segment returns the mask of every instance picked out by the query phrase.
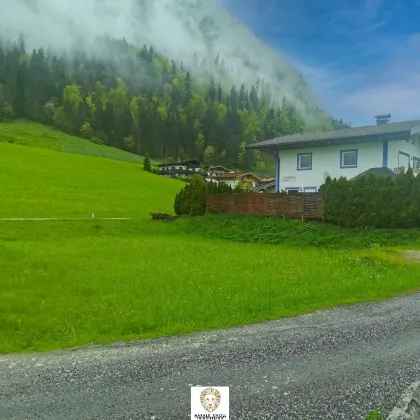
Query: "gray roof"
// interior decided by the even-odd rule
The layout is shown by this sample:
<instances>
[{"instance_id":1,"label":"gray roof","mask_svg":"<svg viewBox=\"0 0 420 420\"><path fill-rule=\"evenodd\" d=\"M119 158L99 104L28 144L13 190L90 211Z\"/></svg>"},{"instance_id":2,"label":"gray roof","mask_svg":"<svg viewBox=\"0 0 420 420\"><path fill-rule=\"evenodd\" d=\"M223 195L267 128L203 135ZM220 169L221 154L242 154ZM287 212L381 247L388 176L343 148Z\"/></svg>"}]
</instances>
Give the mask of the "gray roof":
<instances>
[{"instance_id":1,"label":"gray roof","mask_svg":"<svg viewBox=\"0 0 420 420\"><path fill-rule=\"evenodd\" d=\"M252 189L254 191L258 191L263 190L267 188L275 186L275 181L274 181L261 185L257 186Z\"/></svg>"},{"instance_id":2,"label":"gray roof","mask_svg":"<svg viewBox=\"0 0 420 420\"><path fill-rule=\"evenodd\" d=\"M388 168L382 167L379 167L375 168L371 168L350 179L351 181L355 180L364 176L372 175L384 177L385 176L389 176L393 179L394 179L398 176L395 172Z\"/></svg>"},{"instance_id":3,"label":"gray roof","mask_svg":"<svg viewBox=\"0 0 420 420\"><path fill-rule=\"evenodd\" d=\"M413 120L415 121L400 122L369 126L348 128L332 131L321 131L300 133L283 136L257 143L245 146L246 149L280 148L292 148L310 144L319 145L328 144L331 142L336 142L338 143L357 139L374 140L380 137L404 136L408 136L416 134L420 132L420 120Z\"/></svg>"}]
</instances>

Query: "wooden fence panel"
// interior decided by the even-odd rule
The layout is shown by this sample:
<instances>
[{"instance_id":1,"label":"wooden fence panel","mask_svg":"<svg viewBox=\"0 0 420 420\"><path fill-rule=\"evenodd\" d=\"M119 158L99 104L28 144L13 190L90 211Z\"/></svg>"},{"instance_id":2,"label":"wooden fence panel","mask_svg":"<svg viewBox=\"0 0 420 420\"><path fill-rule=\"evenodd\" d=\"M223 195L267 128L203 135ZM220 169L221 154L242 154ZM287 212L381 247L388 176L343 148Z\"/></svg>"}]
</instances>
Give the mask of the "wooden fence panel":
<instances>
[{"instance_id":1,"label":"wooden fence panel","mask_svg":"<svg viewBox=\"0 0 420 420\"><path fill-rule=\"evenodd\" d=\"M305 219L324 219L324 208L323 193L314 193L310 194L308 193L305 197Z\"/></svg>"},{"instance_id":2,"label":"wooden fence panel","mask_svg":"<svg viewBox=\"0 0 420 420\"><path fill-rule=\"evenodd\" d=\"M323 203L323 193L311 193L291 195L286 195L275 193L247 193L245 194L231 194L209 195L206 198L206 214L230 214L251 215L274 216L305 220L309 219L316 220L322 220L324 216Z\"/></svg>"}]
</instances>

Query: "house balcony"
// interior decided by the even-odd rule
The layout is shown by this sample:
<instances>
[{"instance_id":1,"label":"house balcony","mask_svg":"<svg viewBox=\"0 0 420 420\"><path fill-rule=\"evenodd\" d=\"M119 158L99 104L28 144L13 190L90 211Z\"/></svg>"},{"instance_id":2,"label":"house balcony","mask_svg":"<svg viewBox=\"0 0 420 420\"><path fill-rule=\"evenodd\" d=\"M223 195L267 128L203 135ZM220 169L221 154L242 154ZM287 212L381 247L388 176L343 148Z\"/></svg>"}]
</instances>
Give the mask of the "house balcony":
<instances>
[{"instance_id":1,"label":"house balcony","mask_svg":"<svg viewBox=\"0 0 420 420\"><path fill-rule=\"evenodd\" d=\"M404 166L400 166L402 167L396 167L395 166L394 171L396 174L405 173L406 171L406 167ZM414 174L416 174L416 175L420 173L420 167L414 167L416 168L412 168Z\"/></svg>"},{"instance_id":2,"label":"house balcony","mask_svg":"<svg viewBox=\"0 0 420 420\"><path fill-rule=\"evenodd\" d=\"M160 169L159 173L160 175L173 177L178 176L188 176L192 177L193 175L198 174L203 176L207 176L209 174L208 173L198 168L175 169L170 169L162 168L164 169Z\"/></svg>"},{"instance_id":3,"label":"house balcony","mask_svg":"<svg viewBox=\"0 0 420 420\"><path fill-rule=\"evenodd\" d=\"M401 166L399 167L394 167L393 171L397 174L404 173L405 173L405 166Z\"/></svg>"}]
</instances>

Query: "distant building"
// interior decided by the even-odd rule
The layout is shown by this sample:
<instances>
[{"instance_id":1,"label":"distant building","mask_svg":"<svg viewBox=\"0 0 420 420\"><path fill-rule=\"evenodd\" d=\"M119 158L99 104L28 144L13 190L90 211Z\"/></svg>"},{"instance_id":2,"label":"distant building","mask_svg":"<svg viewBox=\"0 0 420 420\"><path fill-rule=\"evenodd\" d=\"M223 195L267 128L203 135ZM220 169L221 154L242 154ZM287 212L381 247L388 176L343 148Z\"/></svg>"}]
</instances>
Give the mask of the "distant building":
<instances>
[{"instance_id":1,"label":"distant building","mask_svg":"<svg viewBox=\"0 0 420 420\"><path fill-rule=\"evenodd\" d=\"M253 189L254 192L263 192L274 193L275 191L275 178L262 178L256 185Z\"/></svg>"},{"instance_id":2,"label":"distant building","mask_svg":"<svg viewBox=\"0 0 420 420\"><path fill-rule=\"evenodd\" d=\"M329 175L332 178L346 177L352 179L369 170L373 173L378 173L377 168L384 168L388 174L395 174L407 170L410 165L416 175L420 172L420 120L394 123L389 122L391 114L376 116L376 125L343 129L334 131L301 133L284 136L246 146L247 150L254 149L273 152L276 158L275 192L284 191L289 193L304 192L316 192Z\"/></svg>"},{"instance_id":3,"label":"distant building","mask_svg":"<svg viewBox=\"0 0 420 420\"><path fill-rule=\"evenodd\" d=\"M234 173L234 171L225 167L220 165L215 165L217 166L211 166L207 168L207 171L208 175L212 177L218 175L228 173Z\"/></svg>"},{"instance_id":4,"label":"distant building","mask_svg":"<svg viewBox=\"0 0 420 420\"><path fill-rule=\"evenodd\" d=\"M174 162L161 163L157 165L159 169L159 174L162 175L173 178L178 177L188 176L192 176L200 171L200 167L201 163L198 161L193 159L191 160L178 160Z\"/></svg>"},{"instance_id":5,"label":"distant building","mask_svg":"<svg viewBox=\"0 0 420 420\"><path fill-rule=\"evenodd\" d=\"M207 181L215 182L219 184L225 184L230 186L233 188L239 186L244 189L250 190L257 185L257 183L260 179L255 175L249 172L232 172L228 173L222 173L212 176L208 177Z\"/></svg>"}]
</instances>

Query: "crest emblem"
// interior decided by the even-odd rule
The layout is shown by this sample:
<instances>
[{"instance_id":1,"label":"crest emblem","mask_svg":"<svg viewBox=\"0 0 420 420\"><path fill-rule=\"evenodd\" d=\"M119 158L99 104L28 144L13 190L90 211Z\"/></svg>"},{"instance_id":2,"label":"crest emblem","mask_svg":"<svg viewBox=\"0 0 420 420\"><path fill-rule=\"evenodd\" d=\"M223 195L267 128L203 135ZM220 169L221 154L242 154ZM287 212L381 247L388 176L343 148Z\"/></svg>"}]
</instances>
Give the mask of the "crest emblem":
<instances>
[{"instance_id":1,"label":"crest emblem","mask_svg":"<svg viewBox=\"0 0 420 420\"><path fill-rule=\"evenodd\" d=\"M206 388L201 392L200 397L201 404L204 409L208 412L211 413L215 411L219 406L220 405L221 397L220 393L217 389L213 388Z\"/></svg>"}]
</instances>

